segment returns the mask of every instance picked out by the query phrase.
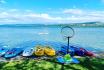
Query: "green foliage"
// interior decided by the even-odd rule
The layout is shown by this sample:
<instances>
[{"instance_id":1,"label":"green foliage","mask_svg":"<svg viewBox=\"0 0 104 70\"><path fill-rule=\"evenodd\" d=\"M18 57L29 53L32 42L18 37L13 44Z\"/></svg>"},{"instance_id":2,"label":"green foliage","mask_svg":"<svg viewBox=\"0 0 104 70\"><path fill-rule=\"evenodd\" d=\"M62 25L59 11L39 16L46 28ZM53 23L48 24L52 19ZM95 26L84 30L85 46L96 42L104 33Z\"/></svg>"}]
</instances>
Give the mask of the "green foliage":
<instances>
[{"instance_id":1,"label":"green foliage","mask_svg":"<svg viewBox=\"0 0 104 70\"><path fill-rule=\"evenodd\" d=\"M23 60L16 61L4 62L0 62L0 70L60 70L62 66L62 65L58 63L54 60L38 60L30 59L27 59ZM87 58L83 57L85 58L79 58L80 62L79 64L75 64L63 65L63 66L65 70L70 70L68 69L73 70L103 70L104 68L104 59L98 58L89 58L85 57Z\"/></svg>"}]
</instances>

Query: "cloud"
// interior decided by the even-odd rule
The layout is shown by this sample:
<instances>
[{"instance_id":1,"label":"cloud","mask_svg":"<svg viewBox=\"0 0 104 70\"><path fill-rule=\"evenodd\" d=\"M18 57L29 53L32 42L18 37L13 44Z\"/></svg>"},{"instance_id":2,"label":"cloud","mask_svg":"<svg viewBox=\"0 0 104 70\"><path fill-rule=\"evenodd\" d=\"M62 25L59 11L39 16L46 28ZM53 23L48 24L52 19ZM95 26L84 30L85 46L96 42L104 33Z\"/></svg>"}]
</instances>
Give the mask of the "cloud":
<instances>
[{"instance_id":1,"label":"cloud","mask_svg":"<svg viewBox=\"0 0 104 70\"><path fill-rule=\"evenodd\" d=\"M9 10L5 12L5 11L0 12L0 22L5 22L3 23L8 22L32 22L39 23L43 23L48 22L46 23L51 22L59 22L57 21L62 19L59 17L53 17L48 14L44 13L38 13L30 12L24 11L26 12L21 12L15 9L13 10L14 9L10 10Z\"/></svg>"},{"instance_id":2,"label":"cloud","mask_svg":"<svg viewBox=\"0 0 104 70\"><path fill-rule=\"evenodd\" d=\"M71 15L73 17L68 17L69 20L75 22L86 22L95 21L99 21L104 22L104 14L103 16L104 12L104 11L88 10L76 9L67 9L63 10L63 13L69 15L70 16Z\"/></svg>"},{"instance_id":3,"label":"cloud","mask_svg":"<svg viewBox=\"0 0 104 70\"><path fill-rule=\"evenodd\" d=\"M80 15L84 13L82 10L78 9L66 9L62 12L66 14L71 14Z\"/></svg>"},{"instance_id":4,"label":"cloud","mask_svg":"<svg viewBox=\"0 0 104 70\"><path fill-rule=\"evenodd\" d=\"M89 10L75 9L64 9L61 11L55 11L60 13L55 13L55 12L51 14L52 13L47 12L43 13L37 13L32 10L22 10L24 11L17 9L8 9L10 10L6 10L0 11L0 23L23 23L21 22L26 23L31 23L29 22L36 23L78 23L83 22L98 21L102 21L103 23L104 19L104 11L93 11Z\"/></svg>"}]
</instances>

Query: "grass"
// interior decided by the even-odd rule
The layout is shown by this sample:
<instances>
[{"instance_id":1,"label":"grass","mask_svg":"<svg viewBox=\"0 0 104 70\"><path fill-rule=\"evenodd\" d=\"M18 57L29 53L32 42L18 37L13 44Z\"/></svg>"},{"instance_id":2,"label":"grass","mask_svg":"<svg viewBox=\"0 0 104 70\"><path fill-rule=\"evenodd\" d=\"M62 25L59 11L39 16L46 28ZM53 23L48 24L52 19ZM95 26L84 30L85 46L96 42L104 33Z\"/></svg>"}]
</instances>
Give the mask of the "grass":
<instances>
[{"instance_id":1,"label":"grass","mask_svg":"<svg viewBox=\"0 0 104 70\"><path fill-rule=\"evenodd\" d=\"M0 70L60 70L62 65L58 63L54 60L41 60L27 59L23 60L22 58L22 60L14 61L4 62L0 62ZM104 70L104 58L94 58L82 57L84 58L79 58L80 62L79 64L72 64L62 66L64 67L64 70Z\"/></svg>"}]
</instances>

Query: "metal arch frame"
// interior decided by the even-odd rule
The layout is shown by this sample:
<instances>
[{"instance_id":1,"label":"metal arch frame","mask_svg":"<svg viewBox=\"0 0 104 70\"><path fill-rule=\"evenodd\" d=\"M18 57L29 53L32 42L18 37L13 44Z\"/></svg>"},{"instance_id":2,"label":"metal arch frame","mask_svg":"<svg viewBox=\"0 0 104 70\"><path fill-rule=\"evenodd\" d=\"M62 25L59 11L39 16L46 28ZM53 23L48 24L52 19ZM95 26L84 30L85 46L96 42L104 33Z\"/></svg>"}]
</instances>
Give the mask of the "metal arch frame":
<instances>
[{"instance_id":1,"label":"metal arch frame","mask_svg":"<svg viewBox=\"0 0 104 70\"><path fill-rule=\"evenodd\" d=\"M62 34L62 30L65 28L70 28L73 32L72 36L67 36L69 37L64 36L68 39L67 50L67 55L69 52L69 39L73 37L75 34L75 32L73 28L69 26L66 26L62 28L61 31Z\"/></svg>"},{"instance_id":2,"label":"metal arch frame","mask_svg":"<svg viewBox=\"0 0 104 70\"><path fill-rule=\"evenodd\" d=\"M61 32L62 33L64 28L70 28L73 32L72 36L68 36L67 39L68 37L71 38L75 35L75 32L73 28L69 26L64 26L66 27L62 27ZM65 37L66 37L66 36L65 35Z\"/></svg>"}]
</instances>

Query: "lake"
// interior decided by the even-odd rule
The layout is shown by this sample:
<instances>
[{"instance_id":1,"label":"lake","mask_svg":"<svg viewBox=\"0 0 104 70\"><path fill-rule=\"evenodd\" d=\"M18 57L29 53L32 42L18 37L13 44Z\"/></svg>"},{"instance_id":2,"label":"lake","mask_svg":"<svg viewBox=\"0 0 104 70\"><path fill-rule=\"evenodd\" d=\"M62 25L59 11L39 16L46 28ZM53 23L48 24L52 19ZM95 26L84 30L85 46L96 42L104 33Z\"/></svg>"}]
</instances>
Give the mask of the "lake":
<instances>
[{"instance_id":1,"label":"lake","mask_svg":"<svg viewBox=\"0 0 104 70\"><path fill-rule=\"evenodd\" d=\"M4 27L0 27L0 43L4 43L2 44L9 46L7 47L12 47L18 44L30 41L50 41L57 42L61 42L66 44L67 42L68 41L64 38L63 37L61 33L61 27L57 26L53 27L55 26L50 27L46 26L45 27L43 26L44 27L40 26L42 27L37 26L33 26L31 27L32 26L27 27L23 26L25 27L21 26L23 27L11 27L7 26L9 27L2 26ZM103 51L104 49L104 28L99 28L101 27L93 28L95 27L91 28L92 27L88 28L90 27L82 28L76 28L74 27L75 32L75 36L74 37L70 39L70 43L75 44L82 45L80 46L88 49L92 49L96 51Z\"/></svg>"}]
</instances>

